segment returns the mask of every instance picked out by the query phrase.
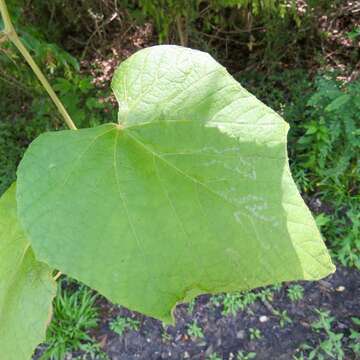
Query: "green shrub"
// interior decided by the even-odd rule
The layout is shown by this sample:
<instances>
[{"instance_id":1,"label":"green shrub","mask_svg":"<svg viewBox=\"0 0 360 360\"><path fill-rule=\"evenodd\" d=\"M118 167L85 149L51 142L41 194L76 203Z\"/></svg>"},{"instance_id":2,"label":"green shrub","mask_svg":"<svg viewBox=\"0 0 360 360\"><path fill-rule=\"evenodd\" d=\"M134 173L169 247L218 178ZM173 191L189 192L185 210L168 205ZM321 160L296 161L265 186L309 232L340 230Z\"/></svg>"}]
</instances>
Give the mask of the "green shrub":
<instances>
[{"instance_id":1,"label":"green shrub","mask_svg":"<svg viewBox=\"0 0 360 360\"><path fill-rule=\"evenodd\" d=\"M360 133L358 126L360 122L360 80L345 85L329 76L324 75L317 78L315 84L316 90L307 103L306 120L301 126L303 133L299 138L295 146L295 174L300 171L305 175L307 186L302 182L298 183L303 192L314 194L319 198L325 208L319 211L327 211L328 221L323 222L321 227L323 234L333 248L333 254L342 264L360 267L360 235L359 177L359 169Z\"/></svg>"}]
</instances>

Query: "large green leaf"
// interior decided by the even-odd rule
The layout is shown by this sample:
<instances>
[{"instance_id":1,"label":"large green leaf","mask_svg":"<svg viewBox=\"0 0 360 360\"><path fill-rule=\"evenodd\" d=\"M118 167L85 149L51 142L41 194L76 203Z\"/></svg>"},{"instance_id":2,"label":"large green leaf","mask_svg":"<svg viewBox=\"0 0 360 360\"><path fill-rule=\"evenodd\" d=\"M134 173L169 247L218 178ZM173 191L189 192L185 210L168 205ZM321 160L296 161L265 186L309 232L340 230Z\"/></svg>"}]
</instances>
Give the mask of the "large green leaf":
<instances>
[{"instance_id":1,"label":"large green leaf","mask_svg":"<svg viewBox=\"0 0 360 360\"><path fill-rule=\"evenodd\" d=\"M51 276L51 271L48 266L37 261L23 232L18 222L16 210L15 185L12 185L0 199L0 356L1 360L29 360L35 348L44 339L46 327L51 315L51 303L56 291L56 285Z\"/></svg>"},{"instance_id":2,"label":"large green leaf","mask_svg":"<svg viewBox=\"0 0 360 360\"><path fill-rule=\"evenodd\" d=\"M119 103L119 125L108 124L96 128L43 134L31 144L18 170L18 197L19 213L37 256L44 261L96 289L113 301L166 321L171 321L171 310L177 302L185 301L199 294L247 289L281 281L299 279L320 279L335 270L310 213L300 196L290 174L286 150L287 124L274 112L241 87L218 63L205 53L175 46L158 46L140 51L119 66L112 84Z\"/></svg>"}]
</instances>

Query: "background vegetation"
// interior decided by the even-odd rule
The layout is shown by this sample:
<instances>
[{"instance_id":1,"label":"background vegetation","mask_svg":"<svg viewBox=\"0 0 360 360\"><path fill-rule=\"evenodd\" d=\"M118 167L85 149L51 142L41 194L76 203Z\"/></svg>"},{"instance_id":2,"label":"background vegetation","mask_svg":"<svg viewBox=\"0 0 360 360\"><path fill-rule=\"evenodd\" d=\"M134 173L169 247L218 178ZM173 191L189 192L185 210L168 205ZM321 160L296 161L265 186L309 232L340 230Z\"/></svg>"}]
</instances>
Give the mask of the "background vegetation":
<instances>
[{"instance_id":1,"label":"background vegetation","mask_svg":"<svg viewBox=\"0 0 360 360\"><path fill-rule=\"evenodd\" d=\"M209 52L220 62L249 90L284 117L291 125L288 149L293 176L305 200L310 206L335 261L343 265L360 269L360 200L359 196L360 110L360 6L357 1L335 0L86 0L79 1L51 0L9 0L8 5L20 36L53 85L78 127L85 127L115 120L117 110L109 88L112 72L118 63L140 48L159 43L181 44ZM14 181L17 164L29 143L42 132L63 127L62 122L49 99L14 47L0 39L0 194ZM58 318L70 316L75 303L82 301L81 295L59 294L66 303L65 307L59 299L55 305ZM95 300L86 291L83 299L89 307L86 321L93 327L98 315L90 310ZM119 333L135 324L125 318L115 321L112 326ZM81 328L70 348L84 342L86 335ZM319 313L319 324L330 320L328 314ZM61 333L54 322L48 334ZM200 336L194 323L189 331ZM50 355L65 351L63 346ZM68 342L69 336L65 330L64 343Z\"/></svg>"}]
</instances>

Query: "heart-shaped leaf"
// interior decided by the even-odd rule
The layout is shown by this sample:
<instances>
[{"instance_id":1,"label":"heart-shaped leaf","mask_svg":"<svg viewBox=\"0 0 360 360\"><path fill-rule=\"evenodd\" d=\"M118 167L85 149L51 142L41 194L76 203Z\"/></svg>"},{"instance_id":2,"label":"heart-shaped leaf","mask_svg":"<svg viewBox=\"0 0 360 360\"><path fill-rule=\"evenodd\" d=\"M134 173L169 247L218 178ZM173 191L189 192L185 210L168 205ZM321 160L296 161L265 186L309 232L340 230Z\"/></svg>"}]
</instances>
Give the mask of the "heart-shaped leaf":
<instances>
[{"instance_id":1,"label":"heart-shaped leaf","mask_svg":"<svg viewBox=\"0 0 360 360\"><path fill-rule=\"evenodd\" d=\"M205 53L175 46L159 46L140 51L121 64L114 77L113 88L119 103L119 125L108 124L96 128L43 134L32 143L25 155L18 172L18 197L19 213L37 256L42 260L96 289L113 301L166 321L171 321L171 310L177 302L186 301L199 294L248 289L280 281L300 279L318 279L332 272L334 268L311 215L299 194L290 174L286 150L287 124L274 112L241 87L218 63Z\"/></svg>"},{"instance_id":2,"label":"heart-shaped leaf","mask_svg":"<svg viewBox=\"0 0 360 360\"><path fill-rule=\"evenodd\" d=\"M30 359L35 347L44 339L47 324L50 320L51 310L51 303L56 291L56 283L52 280L50 267L36 260L28 242L17 220L15 190L15 185L12 185L0 199L0 359L5 360L26 360Z\"/></svg>"}]
</instances>

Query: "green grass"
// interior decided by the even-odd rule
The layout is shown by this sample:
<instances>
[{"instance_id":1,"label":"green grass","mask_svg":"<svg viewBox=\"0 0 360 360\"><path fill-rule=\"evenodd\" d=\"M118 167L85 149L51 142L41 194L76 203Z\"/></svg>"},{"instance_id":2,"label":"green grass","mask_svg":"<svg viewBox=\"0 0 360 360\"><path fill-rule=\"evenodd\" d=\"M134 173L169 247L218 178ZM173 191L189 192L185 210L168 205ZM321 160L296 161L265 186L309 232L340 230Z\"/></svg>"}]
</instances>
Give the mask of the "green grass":
<instances>
[{"instance_id":1,"label":"green grass","mask_svg":"<svg viewBox=\"0 0 360 360\"><path fill-rule=\"evenodd\" d=\"M91 289L81 285L74 292L65 286L63 281L59 283L58 292L53 304L53 318L47 330L46 343L45 341L46 351L41 355L41 360L48 359L59 360L63 360L66 353L81 350L87 352L90 347L94 352L94 341L89 334L89 330L96 328L99 320L99 315L95 304L97 296Z\"/></svg>"}]
</instances>

